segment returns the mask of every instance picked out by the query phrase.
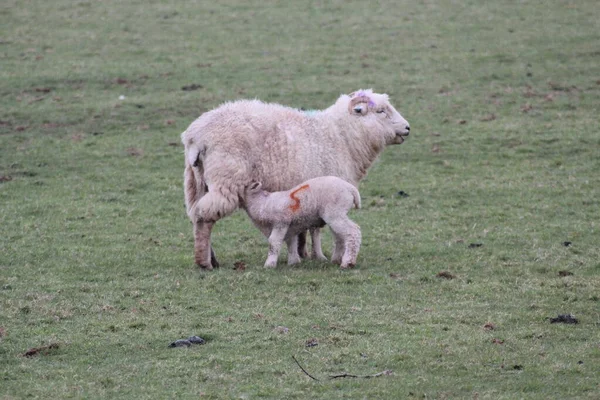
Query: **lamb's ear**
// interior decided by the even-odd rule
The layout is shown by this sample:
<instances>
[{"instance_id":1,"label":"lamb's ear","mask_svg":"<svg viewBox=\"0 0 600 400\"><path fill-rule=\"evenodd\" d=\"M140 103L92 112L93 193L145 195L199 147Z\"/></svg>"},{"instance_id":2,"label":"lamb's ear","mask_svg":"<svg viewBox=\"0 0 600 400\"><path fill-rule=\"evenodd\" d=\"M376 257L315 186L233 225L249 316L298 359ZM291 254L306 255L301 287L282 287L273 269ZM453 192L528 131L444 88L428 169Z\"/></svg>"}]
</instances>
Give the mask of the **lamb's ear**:
<instances>
[{"instance_id":1,"label":"lamb's ear","mask_svg":"<svg viewBox=\"0 0 600 400\"><path fill-rule=\"evenodd\" d=\"M249 187L249 190L254 191L260 190L261 186L262 186L261 183L256 181L252 181Z\"/></svg>"},{"instance_id":2,"label":"lamb's ear","mask_svg":"<svg viewBox=\"0 0 600 400\"><path fill-rule=\"evenodd\" d=\"M348 106L348 110L350 114L355 115L363 115L367 114L370 105L371 107L374 103L368 96L364 95L359 95L361 96L353 97L350 101Z\"/></svg>"}]
</instances>

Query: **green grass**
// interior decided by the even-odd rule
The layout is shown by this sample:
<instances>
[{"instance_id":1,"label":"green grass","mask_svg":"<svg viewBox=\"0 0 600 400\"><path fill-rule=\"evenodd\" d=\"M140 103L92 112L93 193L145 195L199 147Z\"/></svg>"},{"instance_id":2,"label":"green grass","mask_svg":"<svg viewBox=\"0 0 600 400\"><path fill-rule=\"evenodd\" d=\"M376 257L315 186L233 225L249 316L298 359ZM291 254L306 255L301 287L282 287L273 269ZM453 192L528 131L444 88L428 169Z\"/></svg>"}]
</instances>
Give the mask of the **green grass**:
<instances>
[{"instance_id":1,"label":"green grass","mask_svg":"<svg viewBox=\"0 0 600 400\"><path fill-rule=\"evenodd\" d=\"M0 398L429 398L550 399L598 398L600 361L600 173L600 52L600 14L596 1L498 2L401 1L259 2L26 1L5 0L0 6L0 370ZM262 269L268 244L241 211L215 225L214 245L223 267L207 274L194 267L192 232L183 207L183 154L178 135L201 113L235 98L258 98L304 108L326 108L341 94L368 87L389 94L395 106L411 124L412 134L405 144L387 149L360 186L364 209L351 213L364 232L358 267L342 273L334 265L309 261L296 268ZM169 348L169 342L195 334L208 339L205 346ZM578 325L551 324L548 318L571 312L581 321ZM390 377L327 379L335 373L368 375L392 369ZM29 348L59 345L30 358L22 356ZM292 355L320 382L311 380L294 362ZM243 273L232 268L237 260L248 264ZM196 91L181 90L191 84L202 85ZM331 239L327 233L324 250L329 254ZM447 270L455 279L436 277ZM305 347L314 338L319 346Z\"/></svg>"}]
</instances>

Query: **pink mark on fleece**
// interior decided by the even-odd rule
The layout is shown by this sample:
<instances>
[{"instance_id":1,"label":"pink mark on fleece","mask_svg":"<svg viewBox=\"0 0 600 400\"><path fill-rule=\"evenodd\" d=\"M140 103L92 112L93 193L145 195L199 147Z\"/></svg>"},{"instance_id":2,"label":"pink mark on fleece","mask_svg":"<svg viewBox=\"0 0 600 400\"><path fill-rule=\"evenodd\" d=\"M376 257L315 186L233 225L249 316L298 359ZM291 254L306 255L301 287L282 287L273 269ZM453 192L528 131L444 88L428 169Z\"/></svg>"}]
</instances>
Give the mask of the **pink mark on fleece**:
<instances>
[{"instance_id":1,"label":"pink mark on fleece","mask_svg":"<svg viewBox=\"0 0 600 400\"><path fill-rule=\"evenodd\" d=\"M300 200L296 197L295 196L297 193L301 191L309 188L308 184L302 186L290 193L290 197L294 202L293 204L288 207L294 212L298 211L300 208Z\"/></svg>"},{"instance_id":2,"label":"pink mark on fleece","mask_svg":"<svg viewBox=\"0 0 600 400\"><path fill-rule=\"evenodd\" d=\"M356 97L365 97L369 99L368 104L369 107L373 107L376 105L374 101L369 97L365 91L362 90L355 94Z\"/></svg>"}]
</instances>

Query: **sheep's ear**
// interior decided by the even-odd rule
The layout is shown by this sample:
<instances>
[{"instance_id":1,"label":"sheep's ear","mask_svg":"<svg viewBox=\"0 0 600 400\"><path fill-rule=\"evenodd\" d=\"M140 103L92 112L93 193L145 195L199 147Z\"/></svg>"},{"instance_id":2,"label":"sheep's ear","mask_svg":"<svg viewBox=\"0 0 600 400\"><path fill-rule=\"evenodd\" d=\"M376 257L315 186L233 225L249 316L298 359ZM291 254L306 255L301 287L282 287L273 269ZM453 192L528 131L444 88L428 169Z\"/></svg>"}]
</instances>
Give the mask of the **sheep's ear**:
<instances>
[{"instance_id":1,"label":"sheep's ear","mask_svg":"<svg viewBox=\"0 0 600 400\"><path fill-rule=\"evenodd\" d=\"M361 96L353 97L349 103L348 109L350 114L357 115L363 115L367 114L369 106L374 103L367 95L363 95Z\"/></svg>"}]
</instances>

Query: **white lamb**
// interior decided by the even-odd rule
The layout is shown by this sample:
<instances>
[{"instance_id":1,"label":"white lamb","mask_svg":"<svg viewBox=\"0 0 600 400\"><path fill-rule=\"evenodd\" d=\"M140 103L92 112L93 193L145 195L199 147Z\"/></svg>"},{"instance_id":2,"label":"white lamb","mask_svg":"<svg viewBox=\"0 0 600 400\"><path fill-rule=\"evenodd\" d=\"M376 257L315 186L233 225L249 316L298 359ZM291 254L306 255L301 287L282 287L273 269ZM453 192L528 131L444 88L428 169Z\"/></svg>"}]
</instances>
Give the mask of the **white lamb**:
<instances>
[{"instance_id":1,"label":"white lamb","mask_svg":"<svg viewBox=\"0 0 600 400\"><path fill-rule=\"evenodd\" d=\"M239 207L244 207L242 200L246 185L253 181L261 182L264 189L270 191L286 190L311 178L330 175L339 177L356 186L366 174L367 170L386 146L403 143L410 130L409 124L389 102L387 95L374 93L370 90L362 90L348 95L343 95L329 108L308 114L299 110L277 104L266 104L257 100L242 100L225 104L200 116L182 135L185 152L184 188L187 213L194 226L195 248L195 263L203 268L210 269L219 265L211 248L210 235L215 222L231 213ZM301 255L305 255L304 244L300 241Z\"/></svg>"},{"instance_id":2,"label":"white lamb","mask_svg":"<svg viewBox=\"0 0 600 400\"><path fill-rule=\"evenodd\" d=\"M260 182L252 182L245 191L245 200L246 211L254 223L269 239L269 253L264 267L275 267L283 240L288 244L288 265L300 262L297 242L298 234L310 229L313 234L313 251L322 257L320 242L320 228L328 224L334 236L334 248L331 261L338 264L344 269L355 265L361 242L361 232L359 226L348 218L347 213L353 207L360 208L360 196L358 190L348 182L333 176L326 176L311 179L287 191L269 192L263 190Z\"/></svg>"}]
</instances>

